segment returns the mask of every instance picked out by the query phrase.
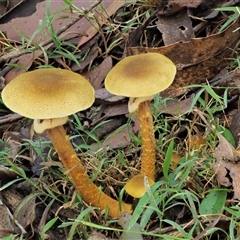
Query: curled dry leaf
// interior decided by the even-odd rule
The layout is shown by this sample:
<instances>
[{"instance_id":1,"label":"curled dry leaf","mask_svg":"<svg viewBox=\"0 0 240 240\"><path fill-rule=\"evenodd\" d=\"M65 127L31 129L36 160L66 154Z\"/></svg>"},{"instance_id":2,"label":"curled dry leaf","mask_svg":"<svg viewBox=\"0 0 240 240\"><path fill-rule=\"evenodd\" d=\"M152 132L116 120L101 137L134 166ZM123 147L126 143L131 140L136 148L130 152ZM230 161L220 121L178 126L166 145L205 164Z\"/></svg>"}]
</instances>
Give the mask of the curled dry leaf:
<instances>
[{"instance_id":1,"label":"curled dry leaf","mask_svg":"<svg viewBox=\"0 0 240 240\"><path fill-rule=\"evenodd\" d=\"M213 169L216 176L216 178L219 184L223 186L228 187L232 186L234 190L234 194L233 198L236 199L240 200L240 173L239 175L240 169L240 162L234 162L230 160L234 157L234 150L235 150L231 144L220 134L218 134L219 142L219 144L215 151L214 156L217 160L217 162L213 165Z\"/></svg>"}]
</instances>

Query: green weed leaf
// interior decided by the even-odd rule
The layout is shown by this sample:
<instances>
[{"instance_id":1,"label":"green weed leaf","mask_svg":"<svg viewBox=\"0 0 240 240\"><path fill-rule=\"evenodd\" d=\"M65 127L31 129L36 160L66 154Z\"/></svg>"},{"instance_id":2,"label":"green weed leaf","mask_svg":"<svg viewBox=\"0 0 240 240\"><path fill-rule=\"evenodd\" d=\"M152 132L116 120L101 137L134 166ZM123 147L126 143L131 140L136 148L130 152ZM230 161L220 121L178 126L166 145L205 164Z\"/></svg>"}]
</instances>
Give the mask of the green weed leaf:
<instances>
[{"instance_id":1,"label":"green weed leaf","mask_svg":"<svg viewBox=\"0 0 240 240\"><path fill-rule=\"evenodd\" d=\"M207 214L218 214L222 213L225 205L227 194L227 190L223 189L213 189L202 201L199 207L199 210L200 214L204 215Z\"/></svg>"}]
</instances>

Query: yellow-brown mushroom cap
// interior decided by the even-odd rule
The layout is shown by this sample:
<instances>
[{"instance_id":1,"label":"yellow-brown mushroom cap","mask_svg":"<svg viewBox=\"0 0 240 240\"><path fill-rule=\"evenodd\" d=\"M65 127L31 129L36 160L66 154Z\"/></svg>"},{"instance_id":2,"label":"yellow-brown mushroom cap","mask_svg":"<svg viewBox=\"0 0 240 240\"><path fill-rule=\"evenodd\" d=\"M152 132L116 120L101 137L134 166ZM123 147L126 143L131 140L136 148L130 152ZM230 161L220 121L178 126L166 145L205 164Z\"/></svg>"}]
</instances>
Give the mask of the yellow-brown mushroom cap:
<instances>
[{"instance_id":1,"label":"yellow-brown mushroom cap","mask_svg":"<svg viewBox=\"0 0 240 240\"><path fill-rule=\"evenodd\" d=\"M2 91L2 99L6 106L13 111L29 118L36 119L42 119L59 118L70 115L78 111L86 109L92 105L94 101L94 90L90 83L82 76L69 70L65 70L56 68L50 68L48 69L39 69L21 74L11 81Z\"/></svg>"},{"instance_id":2,"label":"yellow-brown mushroom cap","mask_svg":"<svg viewBox=\"0 0 240 240\"><path fill-rule=\"evenodd\" d=\"M131 97L140 97L151 96L164 90L170 86L174 79L176 72L176 67L172 61L163 55L158 53L146 53L144 54L129 56L125 58L116 64L110 71L106 77L105 82L105 86L107 90L113 94L122 96Z\"/></svg>"},{"instance_id":3,"label":"yellow-brown mushroom cap","mask_svg":"<svg viewBox=\"0 0 240 240\"><path fill-rule=\"evenodd\" d=\"M139 175L136 175L128 181L125 187L126 192L130 195L135 198L141 198L146 192L146 188L144 182L144 178L147 177L142 174L137 174ZM155 182L150 178L147 178L149 186L151 187Z\"/></svg>"}]
</instances>

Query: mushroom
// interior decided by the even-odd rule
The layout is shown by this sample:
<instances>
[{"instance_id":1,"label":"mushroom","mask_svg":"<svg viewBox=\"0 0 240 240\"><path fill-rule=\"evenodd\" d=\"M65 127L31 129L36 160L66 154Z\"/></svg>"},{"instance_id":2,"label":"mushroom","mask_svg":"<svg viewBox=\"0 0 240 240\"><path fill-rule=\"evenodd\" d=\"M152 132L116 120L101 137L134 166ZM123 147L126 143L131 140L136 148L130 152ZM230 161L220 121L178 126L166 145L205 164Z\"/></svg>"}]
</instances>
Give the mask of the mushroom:
<instances>
[{"instance_id":1,"label":"mushroom","mask_svg":"<svg viewBox=\"0 0 240 240\"><path fill-rule=\"evenodd\" d=\"M206 143L206 138L205 138L200 134L202 133L198 133L194 135L192 135L190 134L189 140L189 144L188 148L191 150L194 149L195 151L199 151L203 149L206 145L207 141Z\"/></svg>"},{"instance_id":2,"label":"mushroom","mask_svg":"<svg viewBox=\"0 0 240 240\"><path fill-rule=\"evenodd\" d=\"M139 175L136 175L128 181L125 187L125 191L130 195L135 198L141 198L146 192L146 187L144 182L149 183L147 184L151 187L154 183L154 181L150 178L144 179L146 176L142 174L137 174Z\"/></svg>"},{"instance_id":3,"label":"mushroom","mask_svg":"<svg viewBox=\"0 0 240 240\"><path fill-rule=\"evenodd\" d=\"M107 75L105 81L105 88L111 93L117 95L129 97L129 103L128 105L130 113L138 110L138 114L140 122L140 130L142 138L141 170L141 173L145 175L150 179L155 180L155 162L156 152L154 132L152 114L150 105L150 101L153 99L154 95L164 90L170 86L174 79L176 72L176 67L170 59L158 53L144 53L146 54L135 55L126 57L114 66Z\"/></svg>"},{"instance_id":4,"label":"mushroom","mask_svg":"<svg viewBox=\"0 0 240 240\"><path fill-rule=\"evenodd\" d=\"M172 153L170 165L171 165L171 169L174 170L176 169L182 157L180 154L175 151L172 152Z\"/></svg>"},{"instance_id":5,"label":"mushroom","mask_svg":"<svg viewBox=\"0 0 240 240\"><path fill-rule=\"evenodd\" d=\"M115 218L119 218L121 213L126 211L132 213L131 205L124 203L119 208L119 202L104 194L91 180L87 174L82 164L69 140L64 129L63 124L67 122L68 116L76 112L86 109L92 105L94 101L94 89L87 80L80 75L68 70L53 68L47 69L40 69L24 73L12 80L2 91L2 97L3 101L8 108L26 117L34 119L34 128L39 134L47 130L50 138L58 154L59 158L62 162L75 187L85 202L102 210L109 208L109 215Z\"/></svg>"}]
</instances>

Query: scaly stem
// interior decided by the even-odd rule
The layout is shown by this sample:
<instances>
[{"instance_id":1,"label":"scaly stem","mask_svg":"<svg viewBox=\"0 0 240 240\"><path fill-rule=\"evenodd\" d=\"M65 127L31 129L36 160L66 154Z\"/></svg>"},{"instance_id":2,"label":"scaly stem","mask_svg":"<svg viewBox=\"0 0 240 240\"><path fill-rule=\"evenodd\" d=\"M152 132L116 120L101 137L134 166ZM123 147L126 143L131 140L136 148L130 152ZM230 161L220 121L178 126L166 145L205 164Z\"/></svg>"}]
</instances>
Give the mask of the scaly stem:
<instances>
[{"instance_id":1,"label":"scaly stem","mask_svg":"<svg viewBox=\"0 0 240 240\"><path fill-rule=\"evenodd\" d=\"M75 187L85 202L90 205L100 208L100 210L104 210L107 206L109 209L109 215L114 218L119 218L122 212L126 212L131 213L132 211L132 207L130 204L122 203L120 210L119 202L113 199L98 189L98 187L93 183L92 183L75 151L71 144L67 135L62 125L49 130L48 131L50 138L58 154L59 158L62 162L65 168L68 175L70 176Z\"/></svg>"},{"instance_id":2,"label":"scaly stem","mask_svg":"<svg viewBox=\"0 0 240 240\"><path fill-rule=\"evenodd\" d=\"M146 101L139 104L138 112L140 123L140 128L142 139L142 144L141 165L141 173L145 175L149 178L155 181L155 171L156 151L155 140L153 124L152 114L150 105L150 101Z\"/></svg>"}]
</instances>

